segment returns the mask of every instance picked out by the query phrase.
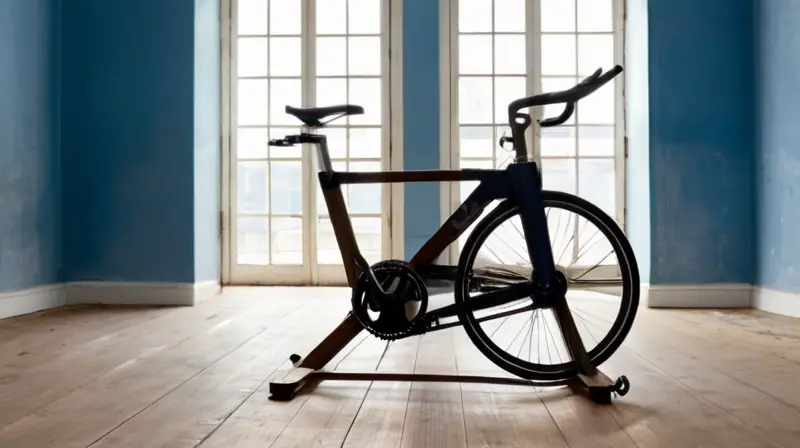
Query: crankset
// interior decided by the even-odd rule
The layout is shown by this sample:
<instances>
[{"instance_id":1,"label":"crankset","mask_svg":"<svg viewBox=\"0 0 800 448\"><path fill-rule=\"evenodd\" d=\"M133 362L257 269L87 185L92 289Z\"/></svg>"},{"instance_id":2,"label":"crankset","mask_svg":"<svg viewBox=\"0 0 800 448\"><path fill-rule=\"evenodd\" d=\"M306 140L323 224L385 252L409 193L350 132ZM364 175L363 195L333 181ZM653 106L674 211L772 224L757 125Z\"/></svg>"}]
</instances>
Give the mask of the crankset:
<instances>
[{"instance_id":1,"label":"crankset","mask_svg":"<svg viewBox=\"0 0 800 448\"><path fill-rule=\"evenodd\" d=\"M351 299L352 312L364 328L373 335L385 340L396 340L413 334L420 326L427 311L429 300L428 291L423 280L408 263L398 260L384 260L370 267L372 275L368 271L362 274L355 285ZM374 278L379 284L379 288L372 287L370 283ZM382 289L383 294L378 293Z\"/></svg>"}]
</instances>

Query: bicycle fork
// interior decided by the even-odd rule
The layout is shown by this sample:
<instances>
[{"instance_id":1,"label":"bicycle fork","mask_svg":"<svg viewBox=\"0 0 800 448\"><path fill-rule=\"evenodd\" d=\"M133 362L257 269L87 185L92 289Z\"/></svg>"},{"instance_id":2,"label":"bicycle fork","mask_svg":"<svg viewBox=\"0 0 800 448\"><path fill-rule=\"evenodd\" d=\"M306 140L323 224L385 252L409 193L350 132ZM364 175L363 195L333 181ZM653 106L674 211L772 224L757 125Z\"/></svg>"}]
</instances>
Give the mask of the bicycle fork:
<instances>
[{"instance_id":1,"label":"bicycle fork","mask_svg":"<svg viewBox=\"0 0 800 448\"><path fill-rule=\"evenodd\" d=\"M556 270L551 247L547 222L542 196L541 180L536 162L512 163L507 169L508 174L513 191L513 197L518 207L527 248L534 270L534 281L545 290L553 290L556 282ZM541 296L537 294L537 299L543 307L551 304L552 298L545 294Z\"/></svg>"}]
</instances>

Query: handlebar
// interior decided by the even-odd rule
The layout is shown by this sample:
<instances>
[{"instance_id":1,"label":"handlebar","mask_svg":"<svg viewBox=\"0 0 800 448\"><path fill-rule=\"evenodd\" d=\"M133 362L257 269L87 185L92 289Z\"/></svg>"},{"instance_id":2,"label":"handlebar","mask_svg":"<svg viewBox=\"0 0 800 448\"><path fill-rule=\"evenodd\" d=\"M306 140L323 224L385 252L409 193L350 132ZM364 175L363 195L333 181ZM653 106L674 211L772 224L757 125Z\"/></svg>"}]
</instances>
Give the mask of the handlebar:
<instances>
[{"instance_id":1,"label":"handlebar","mask_svg":"<svg viewBox=\"0 0 800 448\"><path fill-rule=\"evenodd\" d=\"M573 87L567 90L545 93L519 99L511 102L508 107L509 116L512 120L520 109L562 103L567 103L568 108L571 103L575 103L594 92L614 78L623 71L622 66L618 65L604 73L599 67L592 75L587 77Z\"/></svg>"},{"instance_id":2,"label":"handlebar","mask_svg":"<svg viewBox=\"0 0 800 448\"><path fill-rule=\"evenodd\" d=\"M618 65L603 73L601 67L571 88L566 90L544 93L518 99L510 103L508 107L509 123L512 133L510 141L514 143L517 161L528 159L527 150L524 135L525 130L532 122L530 114L520 113L521 109L548 105L553 104L565 103L565 108L559 116L539 120L540 127L550 127L563 124L571 117L575 110L577 102L591 94L613 79L623 71L622 66Z\"/></svg>"}]
</instances>

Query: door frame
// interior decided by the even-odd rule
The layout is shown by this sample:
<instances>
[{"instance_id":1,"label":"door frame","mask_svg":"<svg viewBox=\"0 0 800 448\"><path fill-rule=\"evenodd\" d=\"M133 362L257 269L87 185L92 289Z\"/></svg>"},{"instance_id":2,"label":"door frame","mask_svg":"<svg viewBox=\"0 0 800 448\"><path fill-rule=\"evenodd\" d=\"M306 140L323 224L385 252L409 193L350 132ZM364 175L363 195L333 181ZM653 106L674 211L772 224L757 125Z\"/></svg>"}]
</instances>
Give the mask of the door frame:
<instances>
[{"instance_id":1,"label":"door frame","mask_svg":"<svg viewBox=\"0 0 800 448\"><path fill-rule=\"evenodd\" d=\"M221 237L221 283L225 285L264 284L275 285L288 283L269 281L252 283L234 282L233 274L236 252L233 235L235 222L236 186L232 184L234 180L235 144L235 87L236 52L235 47L235 7L238 0L220 0L221 14L221 62L220 66L221 92L221 207L219 213L219 225ZM381 0L382 30L386 34L382 40L382 51L389 56L381 63L387 77L382 84L384 98L382 114L388 119L381 156L385 170L403 170L403 138L402 17L402 1ZM404 197L402 184L386 184L382 193L382 240L384 258L403 259L403 223ZM339 284L346 284L345 277L340 281L331 278L329 273L320 273L316 266L311 266L311 284ZM303 160L306 166L315 167L308 149L303 148ZM314 0L302 0L312 6L303 10L304 21L314 12ZM306 173L310 170L303 168L303 177L312 185L317 181ZM313 92L314 85L303 87L304 98L309 90ZM308 52L309 44L303 41L302 46L304 52ZM307 78L308 64L305 65L303 76ZM307 203L304 207L304 214L311 210ZM304 230L309 226L304 224Z\"/></svg>"},{"instance_id":2,"label":"door frame","mask_svg":"<svg viewBox=\"0 0 800 448\"><path fill-rule=\"evenodd\" d=\"M440 104L448 106L440 108L440 169L458 169L460 154L458 143L458 120L453 118L458 109L456 87L454 83L458 75L458 48L456 43L458 38L458 0L439 0L440 58ZM627 130L625 86L625 71L617 79L615 86L615 140L614 164L615 168L615 219L622 229L626 231L626 221L627 209L625 201L627 148ZM613 23L615 64L624 64L626 5L625 0L613 0ZM440 183L440 223L444 223L460 204L459 183ZM526 33L526 44L531 48L538 48L540 44L540 23L535 17L540 5L540 0L526 0L526 19L533 27ZM527 87L529 94L539 93L541 89L540 58L541 52L534 52L535 57L528 57L526 61L528 72L534 74L527 79ZM541 160L540 140L533 135L535 126L531 126L526 133L530 151L535 161L540 164ZM458 260L458 250L454 243L441 255L440 263L455 264ZM534 122L541 117L541 107L531 111Z\"/></svg>"}]
</instances>

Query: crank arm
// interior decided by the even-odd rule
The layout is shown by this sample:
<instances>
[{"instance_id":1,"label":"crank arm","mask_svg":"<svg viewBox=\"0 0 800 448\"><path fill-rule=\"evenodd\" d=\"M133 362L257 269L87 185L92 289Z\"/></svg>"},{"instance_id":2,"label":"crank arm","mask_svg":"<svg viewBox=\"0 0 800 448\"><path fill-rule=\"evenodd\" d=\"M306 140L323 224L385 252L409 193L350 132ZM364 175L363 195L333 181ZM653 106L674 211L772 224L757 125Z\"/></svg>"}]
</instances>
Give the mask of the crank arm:
<instances>
[{"instance_id":1,"label":"crank arm","mask_svg":"<svg viewBox=\"0 0 800 448\"><path fill-rule=\"evenodd\" d=\"M534 285L527 282L520 282L507 287L483 294L478 297L460 304L456 303L426 313L434 320L458 315L463 310L475 311L502 305L530 297L534 292Z\"/></svg>"}]
</instances>

